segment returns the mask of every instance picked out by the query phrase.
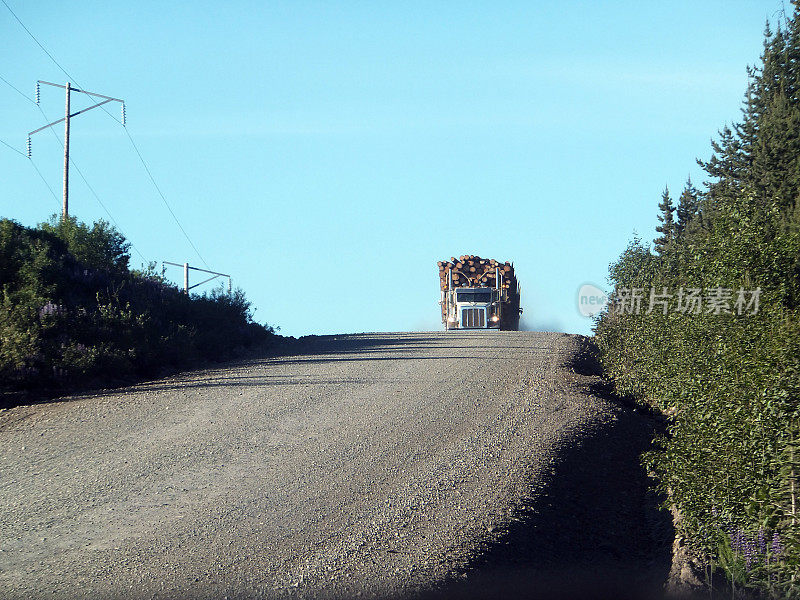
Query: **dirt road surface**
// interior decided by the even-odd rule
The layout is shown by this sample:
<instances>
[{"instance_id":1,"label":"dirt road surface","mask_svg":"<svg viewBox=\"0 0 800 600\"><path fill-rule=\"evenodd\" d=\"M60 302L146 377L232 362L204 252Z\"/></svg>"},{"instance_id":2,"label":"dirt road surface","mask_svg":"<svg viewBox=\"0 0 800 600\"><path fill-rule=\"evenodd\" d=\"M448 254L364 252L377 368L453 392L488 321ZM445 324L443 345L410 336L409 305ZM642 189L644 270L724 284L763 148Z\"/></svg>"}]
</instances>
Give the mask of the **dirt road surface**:
<instances>
[{"instance_id":1,"label":"dirt road surface","mask_svg":"<svg viewBox=\"0 0 800 600\"><path fill-rule=\"evenodd\" d=\"M566 334L509 332L445 332L314 337L292 356L267 356L111 391L0 411L0 596L4 598L227 598L551 597L579 584L598 593L624 581L623 589L656 591L669 569L669 525L655 506L637 459L653 431L646 418L590 391L591 377L572 368L580 340Z\"/></svg>"}]
</instances>

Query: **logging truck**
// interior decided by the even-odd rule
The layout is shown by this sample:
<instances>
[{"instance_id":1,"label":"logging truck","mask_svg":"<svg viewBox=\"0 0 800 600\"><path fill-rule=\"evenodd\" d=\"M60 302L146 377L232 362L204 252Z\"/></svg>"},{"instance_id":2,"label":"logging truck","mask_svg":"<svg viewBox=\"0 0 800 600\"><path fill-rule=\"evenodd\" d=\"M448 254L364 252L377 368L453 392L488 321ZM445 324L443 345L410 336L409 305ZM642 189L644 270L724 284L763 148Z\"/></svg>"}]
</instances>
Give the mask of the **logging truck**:
<instances>
[{"instance_id":1,"label":"logging truck","mask_svg":"<svg viewBox=\"0 0 800 600\"><path fill-rule=\"evenodd\" d=\"M452 257L450 261L442 261L438 263L439 269L441 298L440 303L443 324L446 330L457 329L485 329L518 330L520 314L520 288L515 276L513 264L500 262L493 259L483 259L474 255L465 255L458 258Z\"/></svg>"}]
</instances>

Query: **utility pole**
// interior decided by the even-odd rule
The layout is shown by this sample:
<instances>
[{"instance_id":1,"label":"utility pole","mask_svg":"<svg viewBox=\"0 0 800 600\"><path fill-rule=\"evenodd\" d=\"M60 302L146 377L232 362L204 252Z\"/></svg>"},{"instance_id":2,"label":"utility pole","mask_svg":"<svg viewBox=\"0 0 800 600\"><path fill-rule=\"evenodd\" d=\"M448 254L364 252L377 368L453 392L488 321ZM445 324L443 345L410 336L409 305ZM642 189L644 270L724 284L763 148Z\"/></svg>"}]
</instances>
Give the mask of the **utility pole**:
<instances>
[{"instance_id":1,"label":"utility pole","mask_svg":"<svg viewBox=\"0 0 800 600\"><path fill-rule=\"evenodd\" d=\"M66 91L65 126L64 149L64 163L63 188L62 219L66 219L69 213L68 206L69 180L69 147L70 125L70 95L71 87L68 81L65 87Z\"/></svg>"},{"instance_id":2,"label":"utility pole","mask_svg":"<svg viewBox=\"0 0 800 600\"><path fill-rule=\"evenodd\" d=\"M39 80L36 84L36 102L38 106L40 99L40 84L66 89L65 117L52 122L40 128L28 133L28 157L31 157L31 149L30 136L53 126L63 121L65 122L64 156L63 191L62 219L66 219L69 215L69 160L70 126L71 118L88 111L113 101L121 103L121 113L123 127L126 119L124 100L91 92L74 87L68 82L64 85ZM102 98L103 100L87 108L71 113L71 92L83 93L95 98Z\"/></svg>"}]
</instances>

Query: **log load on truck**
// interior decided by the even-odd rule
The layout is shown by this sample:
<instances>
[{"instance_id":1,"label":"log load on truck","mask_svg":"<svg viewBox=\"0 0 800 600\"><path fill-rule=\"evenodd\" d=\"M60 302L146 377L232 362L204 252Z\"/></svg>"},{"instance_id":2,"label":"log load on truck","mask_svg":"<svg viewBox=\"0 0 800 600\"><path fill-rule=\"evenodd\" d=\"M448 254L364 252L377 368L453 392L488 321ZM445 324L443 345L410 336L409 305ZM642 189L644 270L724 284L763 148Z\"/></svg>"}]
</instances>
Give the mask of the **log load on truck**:
<instances>
[{"instance_id":1,"label":"log load on truck","mask_svg":"<svg viewBox=\"0 0 800 600\"><path fill-rule=\"evenodd\" d=\"M492 259L485 259L472 255L464 255L457 258L438 262L440 280L442 321L446 330L455 329L485 329L518 330L521 311L520 306L520 288L515 276L513 264Z\"/></svg>"}]
</instances>

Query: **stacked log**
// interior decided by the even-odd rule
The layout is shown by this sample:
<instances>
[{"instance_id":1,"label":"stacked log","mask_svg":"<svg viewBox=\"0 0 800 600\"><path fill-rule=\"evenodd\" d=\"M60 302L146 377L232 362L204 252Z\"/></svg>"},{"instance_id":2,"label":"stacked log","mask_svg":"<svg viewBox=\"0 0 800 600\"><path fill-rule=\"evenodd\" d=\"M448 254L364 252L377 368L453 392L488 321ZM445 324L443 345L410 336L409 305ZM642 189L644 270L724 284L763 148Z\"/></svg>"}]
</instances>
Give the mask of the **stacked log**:
<instances>
[{"instance_id":1,"label":"stacked log","mask_svg":"<svg viewBox=\"0 0 800 600\"><path fill-rule=\"evenodd\" d=\"M448 291L448 272L452 272L453 287L496 287L496 273L498 268L502 275L502 289L516 292L516 280L513 265L508 262L500 262L493 259L484 259L478 256L470 255L464 255L457 258L453 257L448 261L438 261L441 291Z\"/></svg>"},{"instance_id":2,"label":"stacked log","mask_svg":"<svg viewBox=\"0 0 800 600\"><path fill-rule=\"evenodd\" d=\"M518 329L519 313L519 285L515 275L513 264L492 259L485 259L475 255L464 255L438 262L440 281L440 289L444 292L448 292L448 273L452 275L453 288L465 287L486 288L497 288L496 276L499 269L501 276L501 288L504 292L502 329ZM442 310L443 321L446 317L444 304Z\"/></svg>"}]
</instances>

